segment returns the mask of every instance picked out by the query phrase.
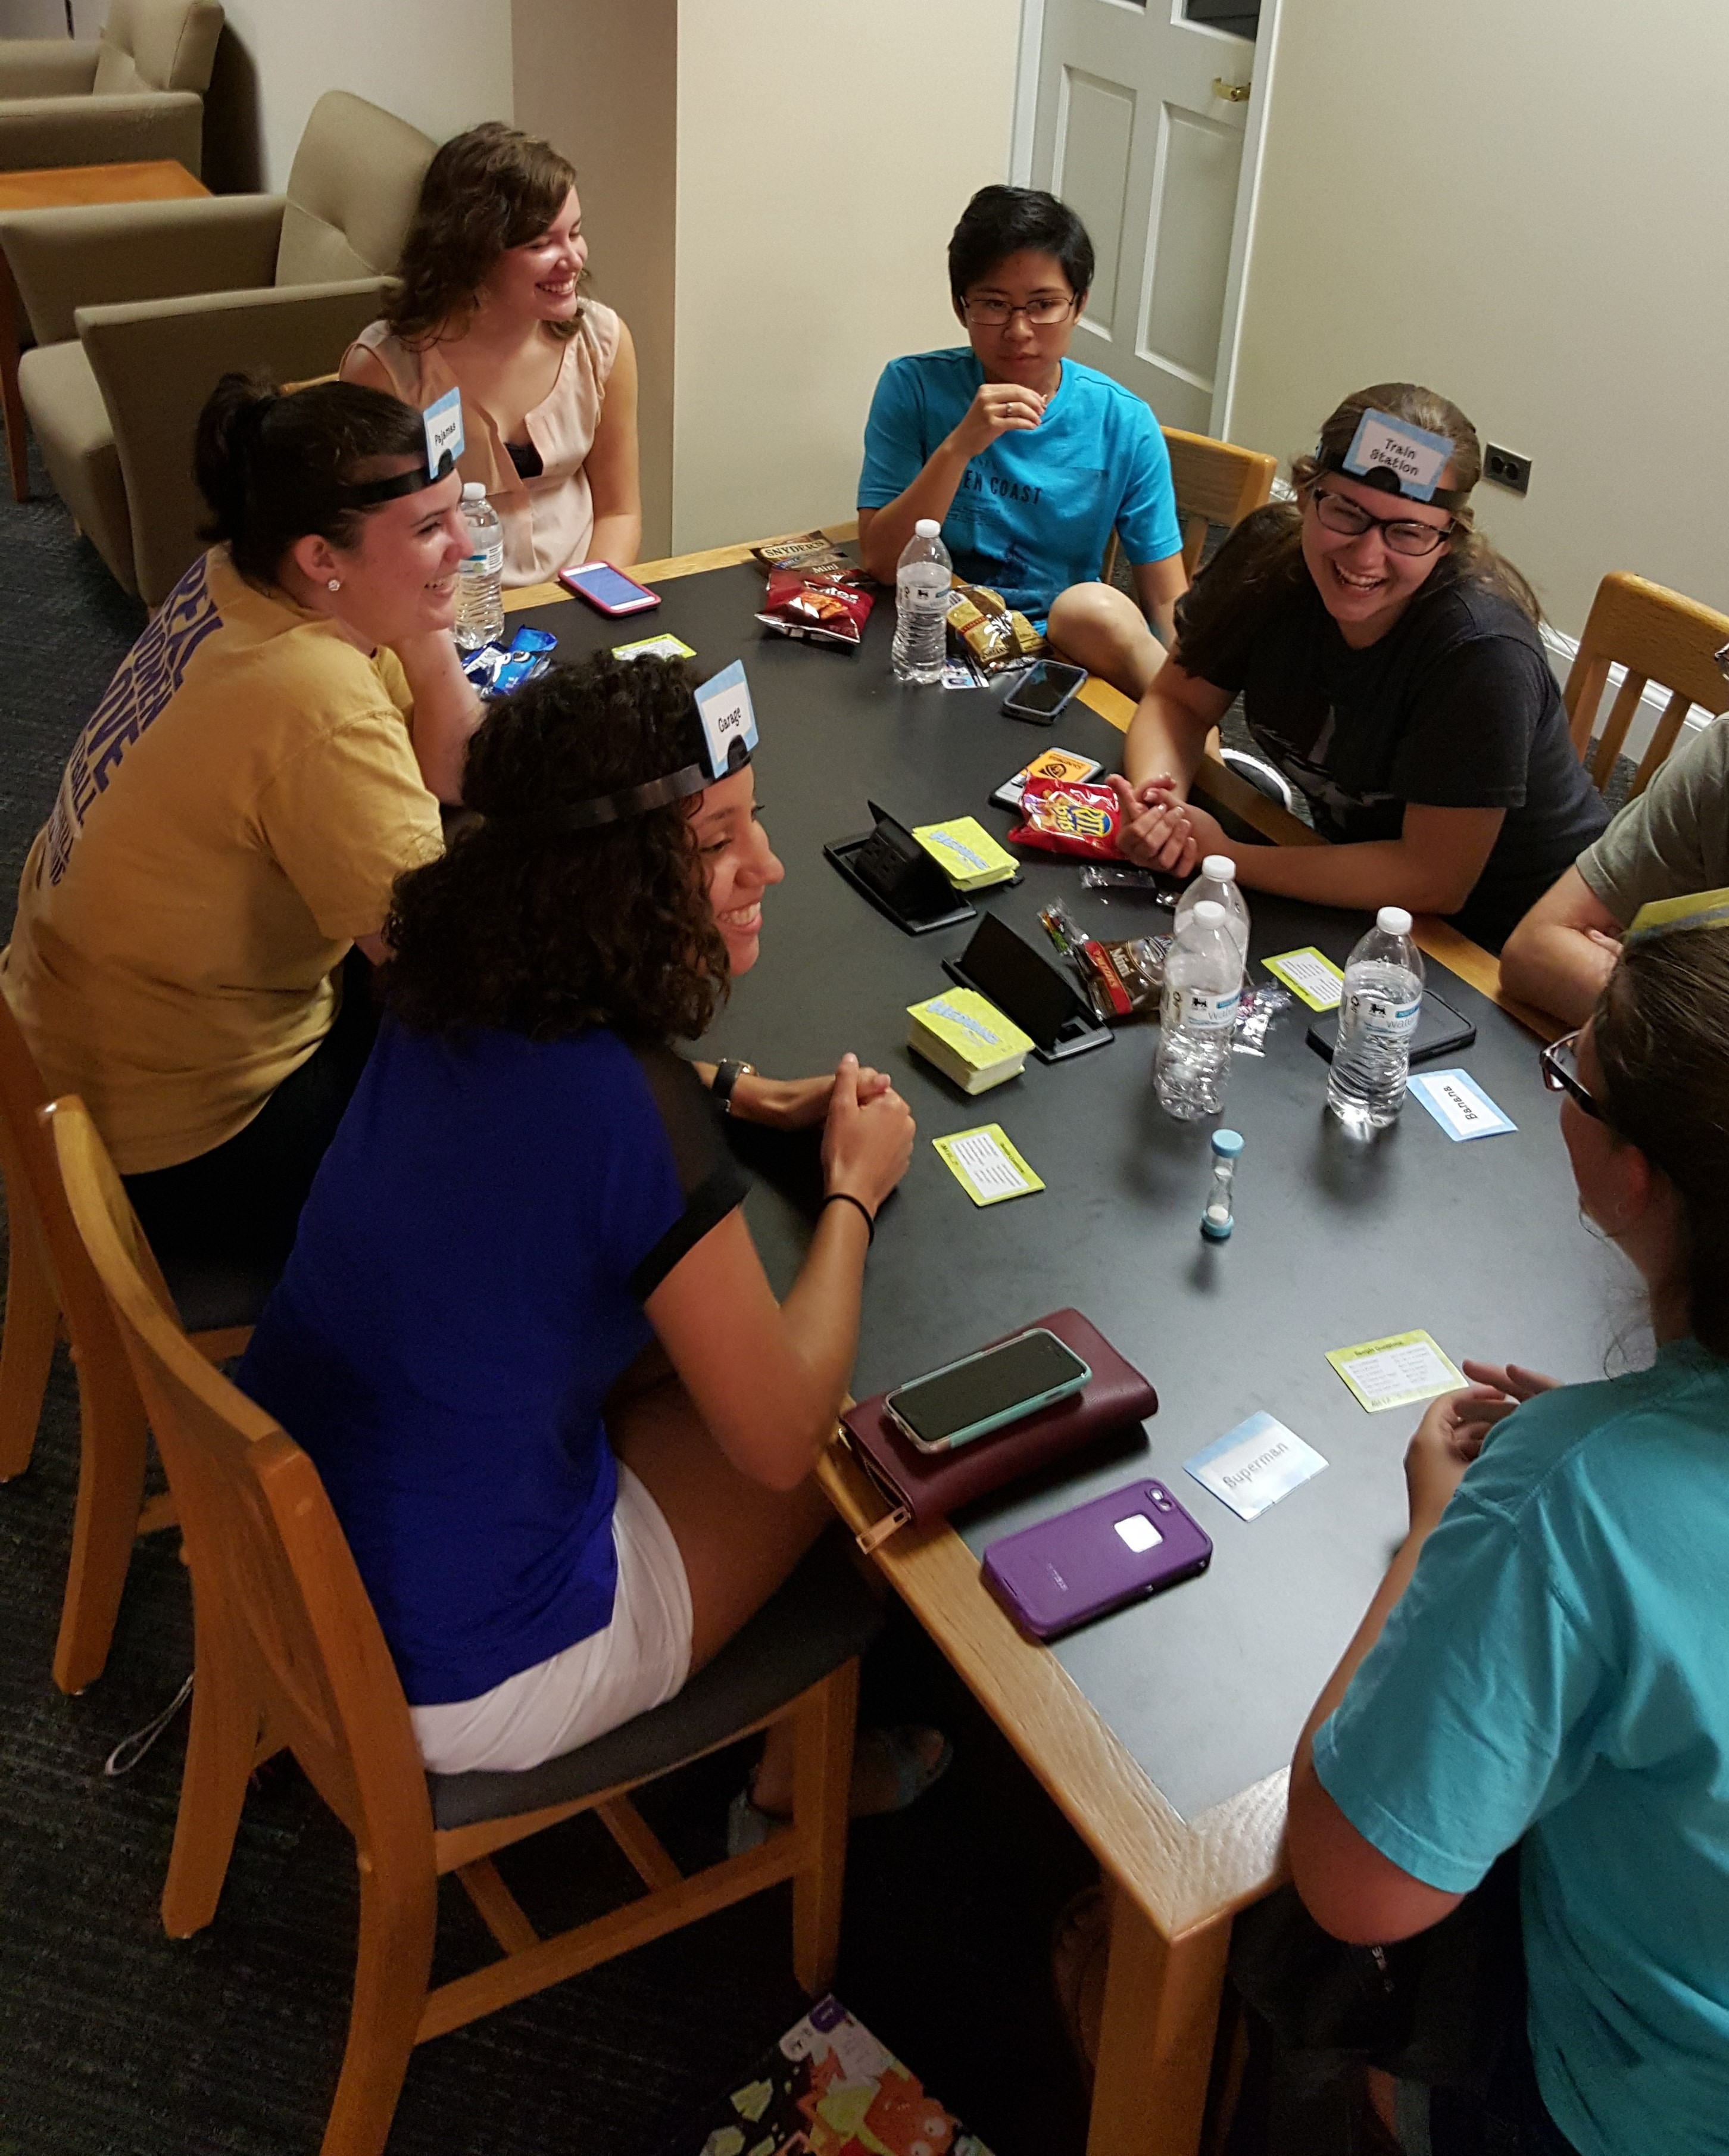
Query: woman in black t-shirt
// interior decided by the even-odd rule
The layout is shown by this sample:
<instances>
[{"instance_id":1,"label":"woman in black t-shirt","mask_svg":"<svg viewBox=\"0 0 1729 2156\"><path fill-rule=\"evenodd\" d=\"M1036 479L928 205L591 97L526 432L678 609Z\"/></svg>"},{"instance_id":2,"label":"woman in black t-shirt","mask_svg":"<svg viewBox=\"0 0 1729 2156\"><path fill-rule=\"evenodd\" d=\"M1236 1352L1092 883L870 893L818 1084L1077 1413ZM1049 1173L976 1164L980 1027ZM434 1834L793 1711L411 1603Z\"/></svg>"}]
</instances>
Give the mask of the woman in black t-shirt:
<instances>
[{"instance_id":1,"label":"woman in black t-shirt","mask_svg":"<svg viewBox=\"0 0 1729 2156\"><path fill-rule=\"evenodd\" d=\"M1295 505L1270 505L1244 520L1178 607L1176 649L1131 723L1118 789L1129 818L1123 847L1131 859L1184 875L1203 854L1229 851L1244 886L1366 911L1389 903L1449 916L1463 932L1492 949L1607 823L1607 812L1572 749L1563 707L1537 631L1538 606L1528 583L1475 531L1466 501L1482 470L1476 430L1455 405L1419 386L1392 382L1354 393L1326 421L1316 453L1295 463ZM1187 796L1207 737L1239 694L1255 743L1305 794L1327 850L1238 845Z\"/></svg>"}]
</instances>

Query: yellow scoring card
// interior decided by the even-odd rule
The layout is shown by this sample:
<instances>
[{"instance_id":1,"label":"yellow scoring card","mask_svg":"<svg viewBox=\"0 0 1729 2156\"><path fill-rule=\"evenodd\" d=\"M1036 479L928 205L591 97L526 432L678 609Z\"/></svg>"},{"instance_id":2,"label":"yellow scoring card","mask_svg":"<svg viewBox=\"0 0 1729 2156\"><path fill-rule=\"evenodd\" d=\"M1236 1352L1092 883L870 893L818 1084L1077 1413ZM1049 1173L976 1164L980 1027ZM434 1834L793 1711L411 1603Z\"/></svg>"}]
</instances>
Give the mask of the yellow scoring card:
<instances>
[{"instance_id":1,"label":"yellow scoring card","mask_svg":"<svg viewBox=\"0 0 1729 2156\"><path fill-rule=\"evenodd\" d=\"M1419 1402L1464 1385L1468 1382L1427 1332L1418 1330L1328 1353L1326 1358L1367 1411L1378 1412Z\"/></svg>"},{"instance_id":2,"label":"yellow scoring card","mask_svg":"<svg viewBox=\"0 0 1729 2156\"><path fill-rule=\"evenodd\" d=\"M1045 1189L1045 1185L1016 1149L1000 1125L993 1124L932 1140L935 1149L976 1205L983 1207Z\"/></svg>"},{"instance_id":3,"label":"yellow scoring card","mask_svg":"<svg viewBox=\"0 0 1729 2156\"><path fill-rule=\"evenodd\" d=\"M1320 1013L1336 1009L1342 998L1343 973L1316 947L1307 947L1261 961L1265 968L1311 1009Z\"/></svg>"}]
</instances>

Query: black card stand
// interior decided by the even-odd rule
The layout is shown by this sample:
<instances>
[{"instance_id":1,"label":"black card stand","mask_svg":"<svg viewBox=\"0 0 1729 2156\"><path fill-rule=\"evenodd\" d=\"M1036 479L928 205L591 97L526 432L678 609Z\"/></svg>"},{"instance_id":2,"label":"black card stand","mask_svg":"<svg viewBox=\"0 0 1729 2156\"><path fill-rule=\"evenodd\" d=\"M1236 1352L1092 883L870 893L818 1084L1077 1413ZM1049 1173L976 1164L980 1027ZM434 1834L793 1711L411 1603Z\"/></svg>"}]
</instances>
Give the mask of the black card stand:
<instances>
[{"instance_id":1,"label":"black card stand","mask_svg":"<svg viewBox=\"0 0 1729 2156\"><path fill-rule=\"evenodd\" d=\"M1093 1016L1072 984L1034 947L996 916L986 914L960 959L944 959L944 969L957 984L977 991L1034 1040L1035 1056L1049 1065L1110 1045L1114 1033Z\"/></svg>"},{"instance_id":2,"label":"black card stand","mask_svg":"<svg viewBox=\"0 0 1729 2156\"><path fill-rule=\"evenodd\" d=\"M953 888L945 874L906 827L870 802L876 825L872 832L823 845L824 855L850 885L907 934L919 936L977 919L977 910Z\"/></svg>"}]
</instances>

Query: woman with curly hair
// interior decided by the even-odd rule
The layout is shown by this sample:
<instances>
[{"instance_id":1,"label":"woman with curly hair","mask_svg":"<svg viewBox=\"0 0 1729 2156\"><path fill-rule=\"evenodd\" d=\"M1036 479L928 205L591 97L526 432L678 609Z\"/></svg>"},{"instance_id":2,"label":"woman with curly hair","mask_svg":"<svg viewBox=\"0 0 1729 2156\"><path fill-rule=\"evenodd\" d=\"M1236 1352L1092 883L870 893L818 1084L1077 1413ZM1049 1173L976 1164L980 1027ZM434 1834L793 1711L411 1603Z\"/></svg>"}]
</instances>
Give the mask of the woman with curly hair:
<instances>
[{"instance_id":1,"label":"woman with curly hair","mask_svg":"<svg viewBox=\"0 0 1729 2156\"><path fill-rule=\"evenodd\" d=\"M746 1185L723 1141L715 1103L672 1043L700 1035L733 979L756 963L763 892L783 874L756 818L749 763L710 780L700 717L678 665L600 656L547 675L495 706L469 748L464 798L480 817L441 859L402 878L388 921L389 1001L375 1050L307 1203L292 1257L244 1358L240 1382L312 1455L341 1522L400 1672L425 1762L436 1771L525 1768L578 1746L670 1697L767 1599L829 1516L810 1472L832 1431L854 1355L862 1274L877 1209L907 1168L915 1127L904 1101L849 1055L803 1111L821 1123L825 1198L799 1279L777 1305L739 1208ZM788 1759L766 1761L756 1791L766 1810L781 1808Z\"/></svg>"},{"instance_id":2,"label":"woman with curly hair","mask_svg":"<svg viewBox=\"0 0 1729 2156\"><path fill-rule=\"evenodd\" d=\"M1325 421L1316 452L1295 462L1295 503L1270 505L1244 520L1178 606L1177 646L1134 715L1118 788L1131 821L1124 846L1134 859L1182 874L1208 852L1231 852L1244 886L1357 910L1391 904L1450 916L1465 933L1496 950L1520 918L1606 825L1608 814L1580 766L1537 628L1540 608L1527 582L1475 531L1467 501L1483 470L1478 434L1459 408L1428 389L1394 382L1355 392ZM1304 793L1328 848L1239 847L1187 797L1207 738L1239 696L1254 742Z\"/></svg>"},{"instance_id":3,"label":"woman with curly hair","mask_svg":"<svg viewBox=\"0 0 1729 2156\"><path fill-rule=\"evenodd\" d=\"M403 249L398 285L382 319L367 326L342 357L342 378L387 391L423 409L454 387L461 390L465 437L461 478L483 485L503 524L505 585L519 587L547 580L565 567L593 558L626 566L638 559L641 535L635 355L628 330L613 310L581 293L587 253L572 167L545 142L493 121L450 140L432 159Z\"/></svg>"}]
</instances>

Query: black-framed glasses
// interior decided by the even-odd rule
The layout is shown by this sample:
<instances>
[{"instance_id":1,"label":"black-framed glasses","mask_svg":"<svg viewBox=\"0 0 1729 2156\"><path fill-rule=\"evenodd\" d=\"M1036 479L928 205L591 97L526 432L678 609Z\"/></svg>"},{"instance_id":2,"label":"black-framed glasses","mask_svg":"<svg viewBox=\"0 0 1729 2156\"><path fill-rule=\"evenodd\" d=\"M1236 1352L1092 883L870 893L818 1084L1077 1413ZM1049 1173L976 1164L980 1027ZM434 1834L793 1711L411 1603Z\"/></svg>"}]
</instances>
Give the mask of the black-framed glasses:
<instances>
[{"instance_id":1,"label":"black-framed glasses","mask_svg":"<svg viewBox=\"0 0 1729 2156\"><path fill-rule=\"evenodd\" d=\"M1719 670L1726 677L1729 679L1729 643L1715 651L1712 655L1715 662Z\"/></svg>"},{"instance_id":2,"label":"black-framed glasses","mask_svg":"<svg viewBox=\"0 0 1729 2156\"><path fill-rule=\"evenodd\" d=\"M1016 306L998 298L967 298L962 302L964 317L970 325L993 328L1005 327L1014 315L1024 315L1032 327L1052 326L1066 319L1077 304L1075 295L1067 298L1042 297Z\"/></svg>"},{"instance_id":3,"label":"black-framed glasses","mask_svg":"<svg viewBox=\"0 0 1729 2156\"><path fill-rule=\"evenodd\" d=\"M1540 1062L1544 1084L1550 1091L1566 1093L1583 1111L1598 1120L1606 1121L1603 1109L1587 1088L1578 1073L1577 1047L1580 1031L1575 1030L1540 1049Z\"/></svg>"},{"instance_id":4,"label":"black-framed glasses","mask_svg":"<svg viewBox=\"0 0 1729 2156\"><path fill-rule=\"evenodd\" d=\"M1379 518L1335 490L1316 485L1310 490L1316 518L1324 528L1342 536L1358 536L1373 526L1389 550L1408 557L1424 557L1435 552L1452 533L1454 523L1438 527L1413 520Z\"/></svg>"}]
</instances>

